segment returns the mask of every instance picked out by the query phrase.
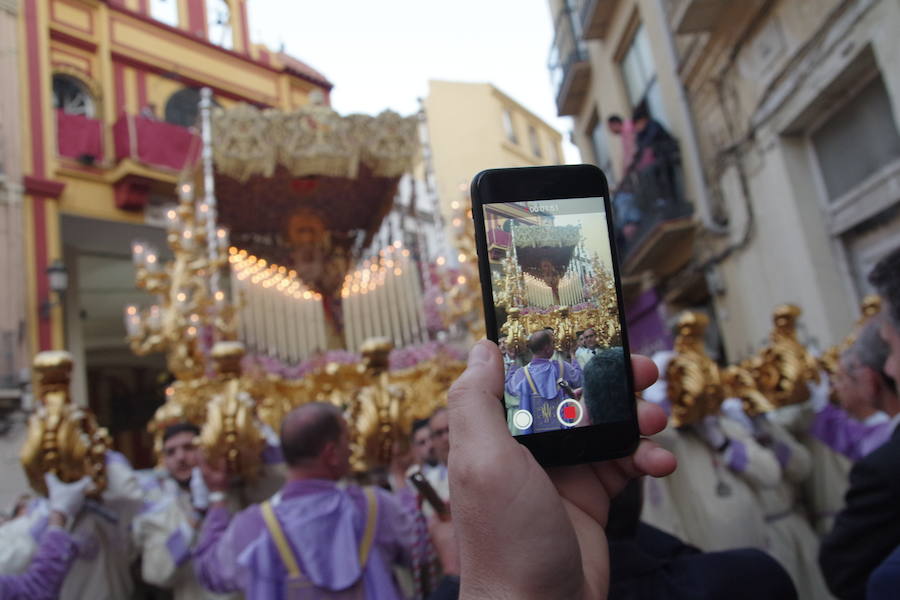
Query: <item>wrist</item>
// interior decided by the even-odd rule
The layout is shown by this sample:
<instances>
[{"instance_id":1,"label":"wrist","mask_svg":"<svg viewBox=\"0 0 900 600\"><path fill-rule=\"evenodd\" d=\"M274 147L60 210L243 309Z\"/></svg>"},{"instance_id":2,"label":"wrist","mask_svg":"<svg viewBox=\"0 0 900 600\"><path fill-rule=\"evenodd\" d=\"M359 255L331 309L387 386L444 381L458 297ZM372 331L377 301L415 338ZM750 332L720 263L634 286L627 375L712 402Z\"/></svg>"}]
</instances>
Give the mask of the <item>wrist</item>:
<instances>
[{"instance_id":1,"label":"wrist","mask_svg":"<svg viewBox=\"0 0 900 600\"><path fill-rule=\"evenodd\" d=\"M64 528L68 519L66 514L62 512L57 510L53 510L50 514L48 518L48 525L53 526Z\"/></svg>"}]
</instances>

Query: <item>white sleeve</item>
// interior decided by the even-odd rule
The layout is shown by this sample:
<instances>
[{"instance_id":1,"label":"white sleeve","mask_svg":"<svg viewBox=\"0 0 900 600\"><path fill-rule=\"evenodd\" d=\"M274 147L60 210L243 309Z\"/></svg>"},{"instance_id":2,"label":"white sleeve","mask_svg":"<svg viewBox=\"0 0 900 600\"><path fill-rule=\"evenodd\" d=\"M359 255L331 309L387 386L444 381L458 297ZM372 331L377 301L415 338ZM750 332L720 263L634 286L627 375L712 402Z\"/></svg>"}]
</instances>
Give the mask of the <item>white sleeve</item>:
<instances>
[{"instance_id":1,"label":"white sleeve","mask_svg":"<svg viewBox=\"0 0 900 600\"><path fill-rule=\"evenodd\" d=\"M158 503L134 519L132 527L132 541L141 554L141 573L143 580L150 584L164 588L172 588L178 569L190 560L194 533L175 498L168 498Z\"/></svg>"},{"instance_id":2,"label":"white sleeve","mask_svg":"<svg viewBox=\"0 0 900 600\"><path fill-rule=\"evenodd\" d=\"M37 541L32 529L41 527L43 521L45 527L48 512L45 503L27 515L16 518L0 525L0 575L11 575L23 573L28 567L37 548Z\"/></svg>"}]
</instances>

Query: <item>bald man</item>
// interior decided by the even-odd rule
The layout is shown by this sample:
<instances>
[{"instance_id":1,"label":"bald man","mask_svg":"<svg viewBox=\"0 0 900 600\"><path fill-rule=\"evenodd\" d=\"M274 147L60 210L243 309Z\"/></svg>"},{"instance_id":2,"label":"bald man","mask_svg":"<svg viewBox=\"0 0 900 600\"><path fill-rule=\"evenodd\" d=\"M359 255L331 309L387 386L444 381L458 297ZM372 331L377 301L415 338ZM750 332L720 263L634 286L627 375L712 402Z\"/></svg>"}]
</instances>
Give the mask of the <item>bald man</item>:
<instances>
[{"instance_id":1,"label":"bald man","mask_svg":"<svg viewBox=\"0 0 900 600\"><path fill-rule=\"evenodd\" d=\"M541 330L532 334L528 339L527 346L533 357L529 364L515 372L509 379L506 385L506 391L519 398L519 410L529 411L532 417L530 425L520 430L520 434L527 434L558 430L568 427L558 417L558 408L565 398L559 383L562 379L572 388L580 388L582 381L582 372L577 362L567 362L561 359L553 361L554 347L552 331Z\"/></svg>"},{"instance_id":2,"label":"bald man","mask_svg":"<svg viewBox=\"0 0 900 600\"><path fill-rule=\"evenodd\" d=\"M249 507L232 518L222 498L227 488L228 472L204 463L203 468L212 503L206 517L194 557L196 573L202 585L215 593L242 590L248 600L276 598L307 599L354 599L371 598L398 600L402 598L390 570L394 564L408 565L412 541L410 516L404 513L393 496L384 490L337 483L350 472L350 452L348 428L338 408L329 404L313 403L296 408L283 421L281 435L282 452L288 467L288 481L271 500Z\"/></svg>"}]
</instances>

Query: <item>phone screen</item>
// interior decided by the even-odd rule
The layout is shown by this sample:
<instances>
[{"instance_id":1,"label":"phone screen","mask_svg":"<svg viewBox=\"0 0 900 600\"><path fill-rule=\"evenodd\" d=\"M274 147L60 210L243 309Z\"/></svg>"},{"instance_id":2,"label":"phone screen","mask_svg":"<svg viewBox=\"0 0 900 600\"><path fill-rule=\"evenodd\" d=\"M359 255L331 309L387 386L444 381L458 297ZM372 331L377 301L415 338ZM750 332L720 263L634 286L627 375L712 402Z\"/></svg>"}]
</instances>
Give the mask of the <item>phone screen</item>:
<instances>
[{"instance_id":1,"label":"phone screen","mask_svg":"<svg viewBox=\"0 0 900 600\"><path fill-rule=\"evenodd\" d=\"M635 408L620 317L621 313L605 204L601 196L482 204L494 315L506 370L504 399L510 432L517 436L547 433L574 428L633 421Z\"/></svg>"}]
</instances>

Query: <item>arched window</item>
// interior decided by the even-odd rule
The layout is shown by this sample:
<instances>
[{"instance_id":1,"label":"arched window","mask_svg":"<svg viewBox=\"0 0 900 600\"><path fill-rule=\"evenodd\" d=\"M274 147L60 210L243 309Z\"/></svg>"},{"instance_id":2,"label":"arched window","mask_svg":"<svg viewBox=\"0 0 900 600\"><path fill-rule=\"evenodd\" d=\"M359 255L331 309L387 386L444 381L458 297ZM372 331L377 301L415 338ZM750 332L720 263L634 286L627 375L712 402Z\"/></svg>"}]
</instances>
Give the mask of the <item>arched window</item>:
<instances>
[{"instance_id":1,"label":"arched window","mask_svg":"<svg viewBox=\"0 0 900 600\"><path fill-rule=\"evenodd\" d=\"M200 94L199 89L193 88L185 88L171 95L165 106L165 121L174 124L184 127L190 127L198 125Z\"/></svg>"},{"instance_id":2,"label":"arched window","mask_svg":"<svg viewBox=\"0 0 900 600\"><path fill-rule=\"evenodd\" d=\"M233 49L233 36L231 22L231 12L229 4L227 0L208 0L207 5L207 18L209 41L226 49Z\"/></svg>"},{"instance_id":3,"label":"arched window","mask_svg":"<svg viewBox=\"0 0 900 600\"><path fill-rule=\"evenodd\" d=\"M53 93L53 107L69 114L80 115L91 118L95 117L96 107L94 99L87 86L80 80L72 76L64 74L54 74L52 79Z\"/></svg>"},{"instance_id":4,"label":"arched window","mask_svg":"<svg viewBox=\"0 0 900 600\"><path fill-rule=\"evenodd\" d=\"M199 105L201 98L200 90L197 88L183 88L170 96L165 105L164 118L166 122L186 127L199 127ZM213 97L213 105L218 107L222 105Z\"/></svg>"}]
</instances>

